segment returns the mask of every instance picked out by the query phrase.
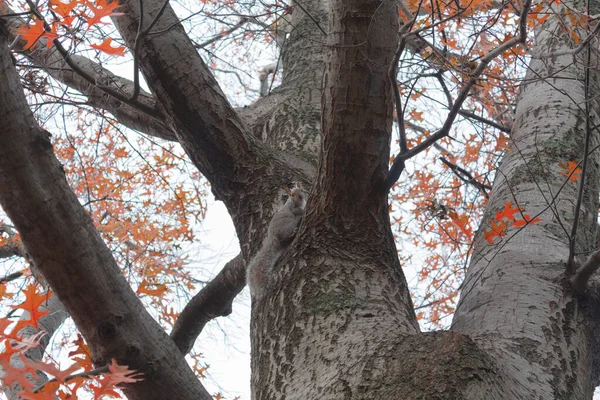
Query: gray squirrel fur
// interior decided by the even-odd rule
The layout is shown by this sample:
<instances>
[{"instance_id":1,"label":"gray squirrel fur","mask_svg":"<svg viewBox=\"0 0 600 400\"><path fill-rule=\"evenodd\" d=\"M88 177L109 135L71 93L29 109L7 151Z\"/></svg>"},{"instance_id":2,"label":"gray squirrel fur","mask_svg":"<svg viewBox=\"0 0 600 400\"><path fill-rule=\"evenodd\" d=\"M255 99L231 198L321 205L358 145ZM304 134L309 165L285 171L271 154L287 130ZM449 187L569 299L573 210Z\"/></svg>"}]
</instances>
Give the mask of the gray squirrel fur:
<instances>
[{"instance_id":1,"label":"gray squirrel fur","mask_svg":"<svg viewBox=\"0 0 600 400\"><path fill-rule=\"evenodd\" d=\"M259 299L264 295L275 265L286 249L291 243L296 233L301 221L304 211L306 203L305 195L298 184L294 189L290 190L286 188L289 197L283 207L275 213L269 224L268 230L260 249L248 264L247 269L247 283L250 289L252 299Z\"/></svg>"}]
</instances>

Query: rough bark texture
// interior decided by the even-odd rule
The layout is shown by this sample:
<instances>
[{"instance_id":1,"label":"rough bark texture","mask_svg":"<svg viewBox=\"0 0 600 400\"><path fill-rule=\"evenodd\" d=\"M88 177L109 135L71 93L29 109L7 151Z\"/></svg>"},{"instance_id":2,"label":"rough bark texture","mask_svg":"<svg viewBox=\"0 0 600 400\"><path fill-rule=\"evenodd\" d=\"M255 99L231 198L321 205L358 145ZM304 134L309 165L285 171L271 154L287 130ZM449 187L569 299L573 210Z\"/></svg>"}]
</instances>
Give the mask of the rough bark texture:
<instances>
[{"instance_id":1,"label":"rough bark texture","mask_svg":"<svg viewBox=\"0 0 600 400\"><path fill-rule=\"evenodd\" d=\"M252 385L254 399L288 398L371 398L380 387L388 359L382 357L382 349L393 344L396 334L417 332L418 328L403 275L399 266L391 233L387 208L387 193L381 188L386 176L392 118L391 87L387 74L397 42L398 21L393 2L332 1L330 5L328 51L325 61L326 72L323 79L322 126L323 143L316 180L310 195L305 220L295 241L279 264L270 297L253 304L252 333ZM377 363L379 368L369 368L370 363Z\"/></svg>"},{"instance_id":2,"label":"rough bark texture","mask_svg":"<svg viewBox=\"0 0 600 400\"><path fill-rule=\"evenodd\" d=\"M532 217L540 213L541 223L510 232L500 245L491 245L484 240L480 231L452 327L454 331L470 334L474 341L492 353L507 376L507 384L492 398L590 398L594 389L592 377L598 373L591 368L596 341L588 323L591 316L564 279L569 250L568 239L574 219L579 181L565 183L568 179L560 174L559 162L582 159L586 134L585 87L584 77L586 52L574 58L570 55L534 60L521 90L512 133L512 149L504 157L492 191L484 221L488 221L509 202L521 205ZM590 154L576 244L579 262L583 262L589 253L596 248L599 171L599 155L597 151ZM568 48L557 21L552 18L536 37L538 54L547 54ZM598 70L591 69L590 114L591 121L598 121ZM590 131L592 150L600 143L597 128ZM592 64L598 54L592 49Z\"/></svg>"},{"instance_id":3,"label":"rough bark texture","mask_svg":"<svg viewBox=\"0 0 600 400\"><path fill-rule=\"evenodd\" d=\"M226 204L236 227L245 261L256 252L284 187L296 180L313 183L304 220L292 245L281 259L266 297L252 305L252 382L254 399L589 399L598 380L598 279L593 279L587 296L575 297L564 274L579 185L564 181L557 163L582 158L586 124L583 56L557 56L534 61L520 96L512 134L513 150L506 154L494 185L483 225L508 202L519 204L533 217L539 212L543 222L510 232L500 245L490 245L478 234L473 257L451 331L420 334L390 229L385 187L392 117L392 99L388 71L398 39L397 9L393 1L359 0L312 1L294 8L291 32L283 48L283 85L237 114L230 106L168 5L153 30L163 33L144 37L137 59L153 94L149 101L160 111L161 123L180 142L197 168L210 180L216 195ZM124 281L104 244L65 183L48 141L26 108L5 44L1 43L0 119L8 121L0 135L0 199L44 273L91 345L98 364L113 357L145 373L147 379L126 391L131 399L209 398L184 362L174 343L149 317ZM181 349L188 349L208 317L227 314L230 301L240 289L239 264L232 275L227 270L193 300L173 336ZM597 150L590 155L575 251L582 255L595 249L600 170ZM541 54L566 49L569 38L559 31L559 21L551 16L538 32L535 52ZM125 1L116 23L123 39L133 48L140 18L137 1ZM112 103L67 70L56 76L109 111ZM589 116L598 121L598 75L591 69ZM144 0L145 21L150 24L163 4L163 0ZM137 128L152 136L162 129L139 123ZM591 149L600 143L597 130L591 123ZM116 117L135 128L129 116L115 110ZM90 61L81 60L81 65L104 76ZM62 63L44 56L48 66ZM131 82L117 80L127 92Z\"/></svg>"},{"instance_id":4,"label":"rough bark texture","mask_svg":"<svg viewBox=\"0 0 600 400\"><path fill-rule=\"evenodd\" d=\"M18 230L30 256L61 300L91 347L93 360L98 365L105 365L113 358L145 374L144 383L129 385L124 389L130 399L211 399L188 366L183 356L161 327L152 319L125 280L108 249L88 216L69 187L59 162L54 155L47 133L37 125L27 105L4 35L0 33L0 119L5 121L0 138L0 203Z\"/></svg>"}]
</instances>

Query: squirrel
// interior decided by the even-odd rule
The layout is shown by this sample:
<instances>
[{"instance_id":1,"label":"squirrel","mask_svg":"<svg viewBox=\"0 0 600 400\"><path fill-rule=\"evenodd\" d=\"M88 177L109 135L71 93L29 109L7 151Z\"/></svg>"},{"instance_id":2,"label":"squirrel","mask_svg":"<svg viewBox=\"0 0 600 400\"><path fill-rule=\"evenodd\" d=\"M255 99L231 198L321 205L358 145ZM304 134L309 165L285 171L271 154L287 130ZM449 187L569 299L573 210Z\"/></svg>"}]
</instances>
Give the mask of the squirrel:
<instances>
[{"instance_id":1,"label":"squirrel","mask_svg":"<svg viewBox=\"0 0 600 400\"><path fill-rule=\"evenodd\" d=\"M261 298L265 291L274 267L281 256L286 249L291 243L297 231L303 216L306 203L305 195L302 191L299 183L291 191L288 187L284 189L289 196L283 207L275 213L269 224L267 234L262 243L261 247L254 257L252 258L247 267L247 283L250 289L252 299L257 299Z\"/></svg>"}]
</instances>

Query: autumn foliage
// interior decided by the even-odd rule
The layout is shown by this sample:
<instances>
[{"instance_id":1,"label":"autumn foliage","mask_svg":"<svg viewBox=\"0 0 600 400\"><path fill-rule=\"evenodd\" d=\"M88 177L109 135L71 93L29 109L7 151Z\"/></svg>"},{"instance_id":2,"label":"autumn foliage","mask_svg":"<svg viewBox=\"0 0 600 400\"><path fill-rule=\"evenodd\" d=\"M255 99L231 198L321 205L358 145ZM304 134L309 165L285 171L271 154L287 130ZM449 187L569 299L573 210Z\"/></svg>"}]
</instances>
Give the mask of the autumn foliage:
<instances>
[{"instance_id":1,"label":"autumn foliage","mask_svg":"<svg viewBox=\"0 0 600 400\"><path fill-rule=\"evenodd\" d=\"M402 134L394 134L394 147L416 148L442 125L458 94L467 85L473 85L450 132L438 142L407 162L405 176L392 188L390 214L403 266L415 268L410 283L418 317L429 328L443 327L453 312L474 239L498 247L533 224L545 222L514 199L484 219L484 211L500 160L506 152L519 151L518 145L509 140L519 83L524 71L533 34L523 45L514 46L489 62L481 75L474 75L485 56L517 35L518 5L486 0L471 1L467 3L410 0L398 14L407 26L435 45L422 46L418 52L402 54L400 61L411 67L400 69L395 86L401 99ZM173 306L179 298L189 298L197 286L183 250L197 239L193 227L203 219L208 186L178 146L123 130L112 116L81 103L79 94L58 100L56 85L29 66L19 68L31 103L46 106L36 110L36 116L53 135L51 140L69 183L94 222L135 292L165 328L171 329L179 313ZM13 312L0 320L2 384L6 387L21 385L23 399L67 399L85 391L95 399L119 397L118 386L145 379L114 360L104 369L96 370L84 340L77 333L65 344L71 364L65 366L48 356L42 362L25 358L27 351L40 345L45 333L38 323L45 313L43 306L52 294L28 271L16 282L1 282L0 296ZM31 9L33 3L20 6L30 15L12 32L22 40L21 53L40 47L64 46L73 54L80 50L101 52L103 57L126 57L134 55L114 32L104 30L112 18L121 16L118 1L96 0L48 0ZM258 36L251 28L238 36L224 24L215 29L215 38L231 41L237 61L246 62L239 50L255 40L273 47L276 33L292 10L279 5L260 12L266 16ZM535 1L531 6L526 26L530 33L555 13L560 1ZM581 160L561 160L552 172L569 184L577 185L582 177ZM591 22L589 16L561 7L561 16L571 22L570 36L575 46L583 41L579 29ZM235 2L203 2L205 18L224 11L234 15L245 15ZM20 244L18 234L4 230L0 236L0 245L17 249ZM254 100L251 79L234 86ZM41 386L30 378L40 370L52 379ZM73 106L60 114L48 105L60 100ZM212 52L207 63L216 73L224 65ZM196 374L202 378L207 367L193 354ZM6 266L6 274L27 268L23 261ZM35 328L36 334L25 337L20 334L27 327ZM203 46L217 51L212 37ZM0 5L18 6L2 0Z\"/></svg>"}]
</instances>

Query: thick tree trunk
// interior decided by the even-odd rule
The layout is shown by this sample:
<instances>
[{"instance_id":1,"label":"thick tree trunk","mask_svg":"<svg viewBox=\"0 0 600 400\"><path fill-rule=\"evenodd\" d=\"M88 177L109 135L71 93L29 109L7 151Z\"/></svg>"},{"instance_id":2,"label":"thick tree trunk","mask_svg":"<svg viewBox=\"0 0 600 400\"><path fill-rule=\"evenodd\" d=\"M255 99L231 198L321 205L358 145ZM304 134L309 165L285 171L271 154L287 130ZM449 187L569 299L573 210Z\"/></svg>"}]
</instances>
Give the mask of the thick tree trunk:
<instances>
[{"instance_id":1,"label":"thick tree trunk","mask_svg":"<svg viewBox=\"0 0 600 400\"><path fill-rule=\"evenodd\" d=\"M260 399L357 398L360 392L367 399L381 389L386 370L394 360L381 357L387 348L394 348L396 335L416 333L418 328L404 277L400 269L390 228L384 184L387 170L392 117L391 88L387 73L397 42L398 19L393 2L332 1L329 18L328 53L325 59L326 72L323 81L322 151L316 181L310 194L307 214L294 243L280 262L267 297L253 304L252 337L253 398Z\"/></svg>"},{"instance_id":2,"label":"thick tree trunk","mask_svg":"<svg viewBox=\"0 0 600 400\"><path fill-rule=\"evenodd\" d=\"M580 219L575 243L576 259L580 264L597 247L596 238L600 176L599 167L600 156L597 150L589 154L582 205L579 215L575 215L580 179L570 183L559 163L583 159L586 134L590 135L590 150L600 145L600 136L594 124L600 112L597 97L600 93L598 70L589 67L596 64L598 50L591 48L591 64L586 65L587 50L574 57L570 54L533 60L520 93L511 139L512 145L502 161L476 242L472 259L452 326L453 331L467 333L483 348L488 349L506 376L506 384L494 398L567 398L578 399L591 398L597 373L593 366L596 362L597 345L593 333L598 321L590 313L589 300L577 298L564 278L569 254L569 238L575 217ZM489 220L508 203L522 207L533 217L539 214L541 222L521 229L510 229L501 242L492 245L483 239L483 228L489 228ZM557 20L551 17L536 37L536 54L548 54L569 49L564 34L555 34L562 29ZM586 99L585 68L590 68L589 94ZM588 133L586 124L588 117L591 122Z\"/></svg>"},{"instance_id":3,"label":"thick tree trunk","mask_svg":"<svg viewBox=\"0 0 600 400\"><path fill-rule=\"evenodd\" d=\"M277 266L271 296L253 306L252 333L253 399L351 398L355 399L392 398L462 399L591 398L597 378L593 311L598 309L589 300L576 298L565 278L568 244L579 186L560 174L559 162L582 159L586 130L586 99L593 121L599 112L595 101L597 76L592 72L589 98L585 97L584 67L581 54L575 64L571 55L534 61L520 97L513 136L514 147L502 163L475 248L475 252L451 332L418 333L402 275L398 268L390 232L380 229L389 225L379 208L386 203L377 196L378 170L370 168L369 154L387 164L386 149L367 150L376 144L378 121L386 121L385 110L392 102L379 88L378 66L386 65L390 58L377 58L368 52L373 39L389 57L394 46L386 48L386 39L392 42L398 37L389 32L378 37L376 28L389 29L394 25L377 14L391 14L385 1L376 12L374 3L332 2L329 31L333 41L326 64L323 92L323 146L317 180L310 197L306 219L294 244ZM594 249L598 200L598 157L596 151L590 155L576 247L581 258ZM542 222L510 233L500 244L492 245L483 239L483 230L508 201L523 207L532 217L541 211ZM537 37L536 53L564 50L556 21L549 20ZM591 149L599 143L597 130L591 128ZM371 31L360 31L362 18L370 22ZM363 151L355 155L353 145L362 144ZM365 60L371 61L370 68L361 69ZM362 126L372 127L355 136ZM389 125L380 128L389 133Z\"/></svg>"},{"instance_id":4,"label":"thick tree trunk","mask_svg":"<svg viewBox=\"0 0 600 400\"><path fill-rule=\"evenodd\" d=\"M567 182L558 163L582 159L586 135L590 135L590 150L600 143L594 122L599 118L597 77L593 69L586 95L584 51L576 55L555 56L533 61L519 100L512 137L513 147L502 162L476 244L455 318L450 332L420 333L398 259L388 219L386 186L393 101L387 72L399 37L396 5L393 1L336 0L299 3L293 14L294 29L283 49L284 79L283 85L238 115L231 108L168 5L154 29L164 33L144 37L137 57L154 96L145 100L164 112L158 126L139 126L156 134L166 125L227 206L235 223L245 261L257 250L281 188L298 179L313 183L305 218L296 239L280 261L264 298L252 305L252 382L254 399L410 399L514 399L590 398L597 379L597 304L589 297L575 297L565 275L571 229L574 219L580 182ZM58 293L92 347L97 362L105 363L112 357L146 373L146 380L126 391L130 399L208 398L170 339L150 318L123 280L111 256L64 181L49 144L27 110L3 41L0 71L9 85L0 86L0 117L8 122L0 136L0 199L49 282ZM575 249L580 259L595 248L600 160L595 150L589 157ZM508 203L519 206L532 216L540 213L540 223L509 231L500 243L490 244L482 236L488 223ZM569 48L557 20L550 17L539 31L535 53L544 54ZM140 19L138 1L125 1L116 25L130 48L134 48ZM184 350L192 344L197 327L184 328L174 336ZM144 1L145 23L154 20L163 0ZM74 86L86 84L68 72L60 76ZM328 33L324 47L321 28ZM124 123L137 117L122 115ZM216 313L228 312L217 304Z\"/></svg>"},{"instance_id":5,"label":"thick tree trunk","mask_svg":"<svg viewBox=\"0 0 600 400\"><path fill-rule=\"evenodd\" d=\"M124 389L130 399L211 399L187 364L183 356L162 328L152 319L126 281L111 254L88 216L69 187L59 162L54 155L47 132L38 126L26 102L17 72L14 68L5 35L0 31L0 118L4 123L0 138L0 203L16 227L31 258L60 298L90 346L94 363L100 366L110 363L112 358L144 374L144 381L128 385Z\"/></svg>"}]
</instances>

